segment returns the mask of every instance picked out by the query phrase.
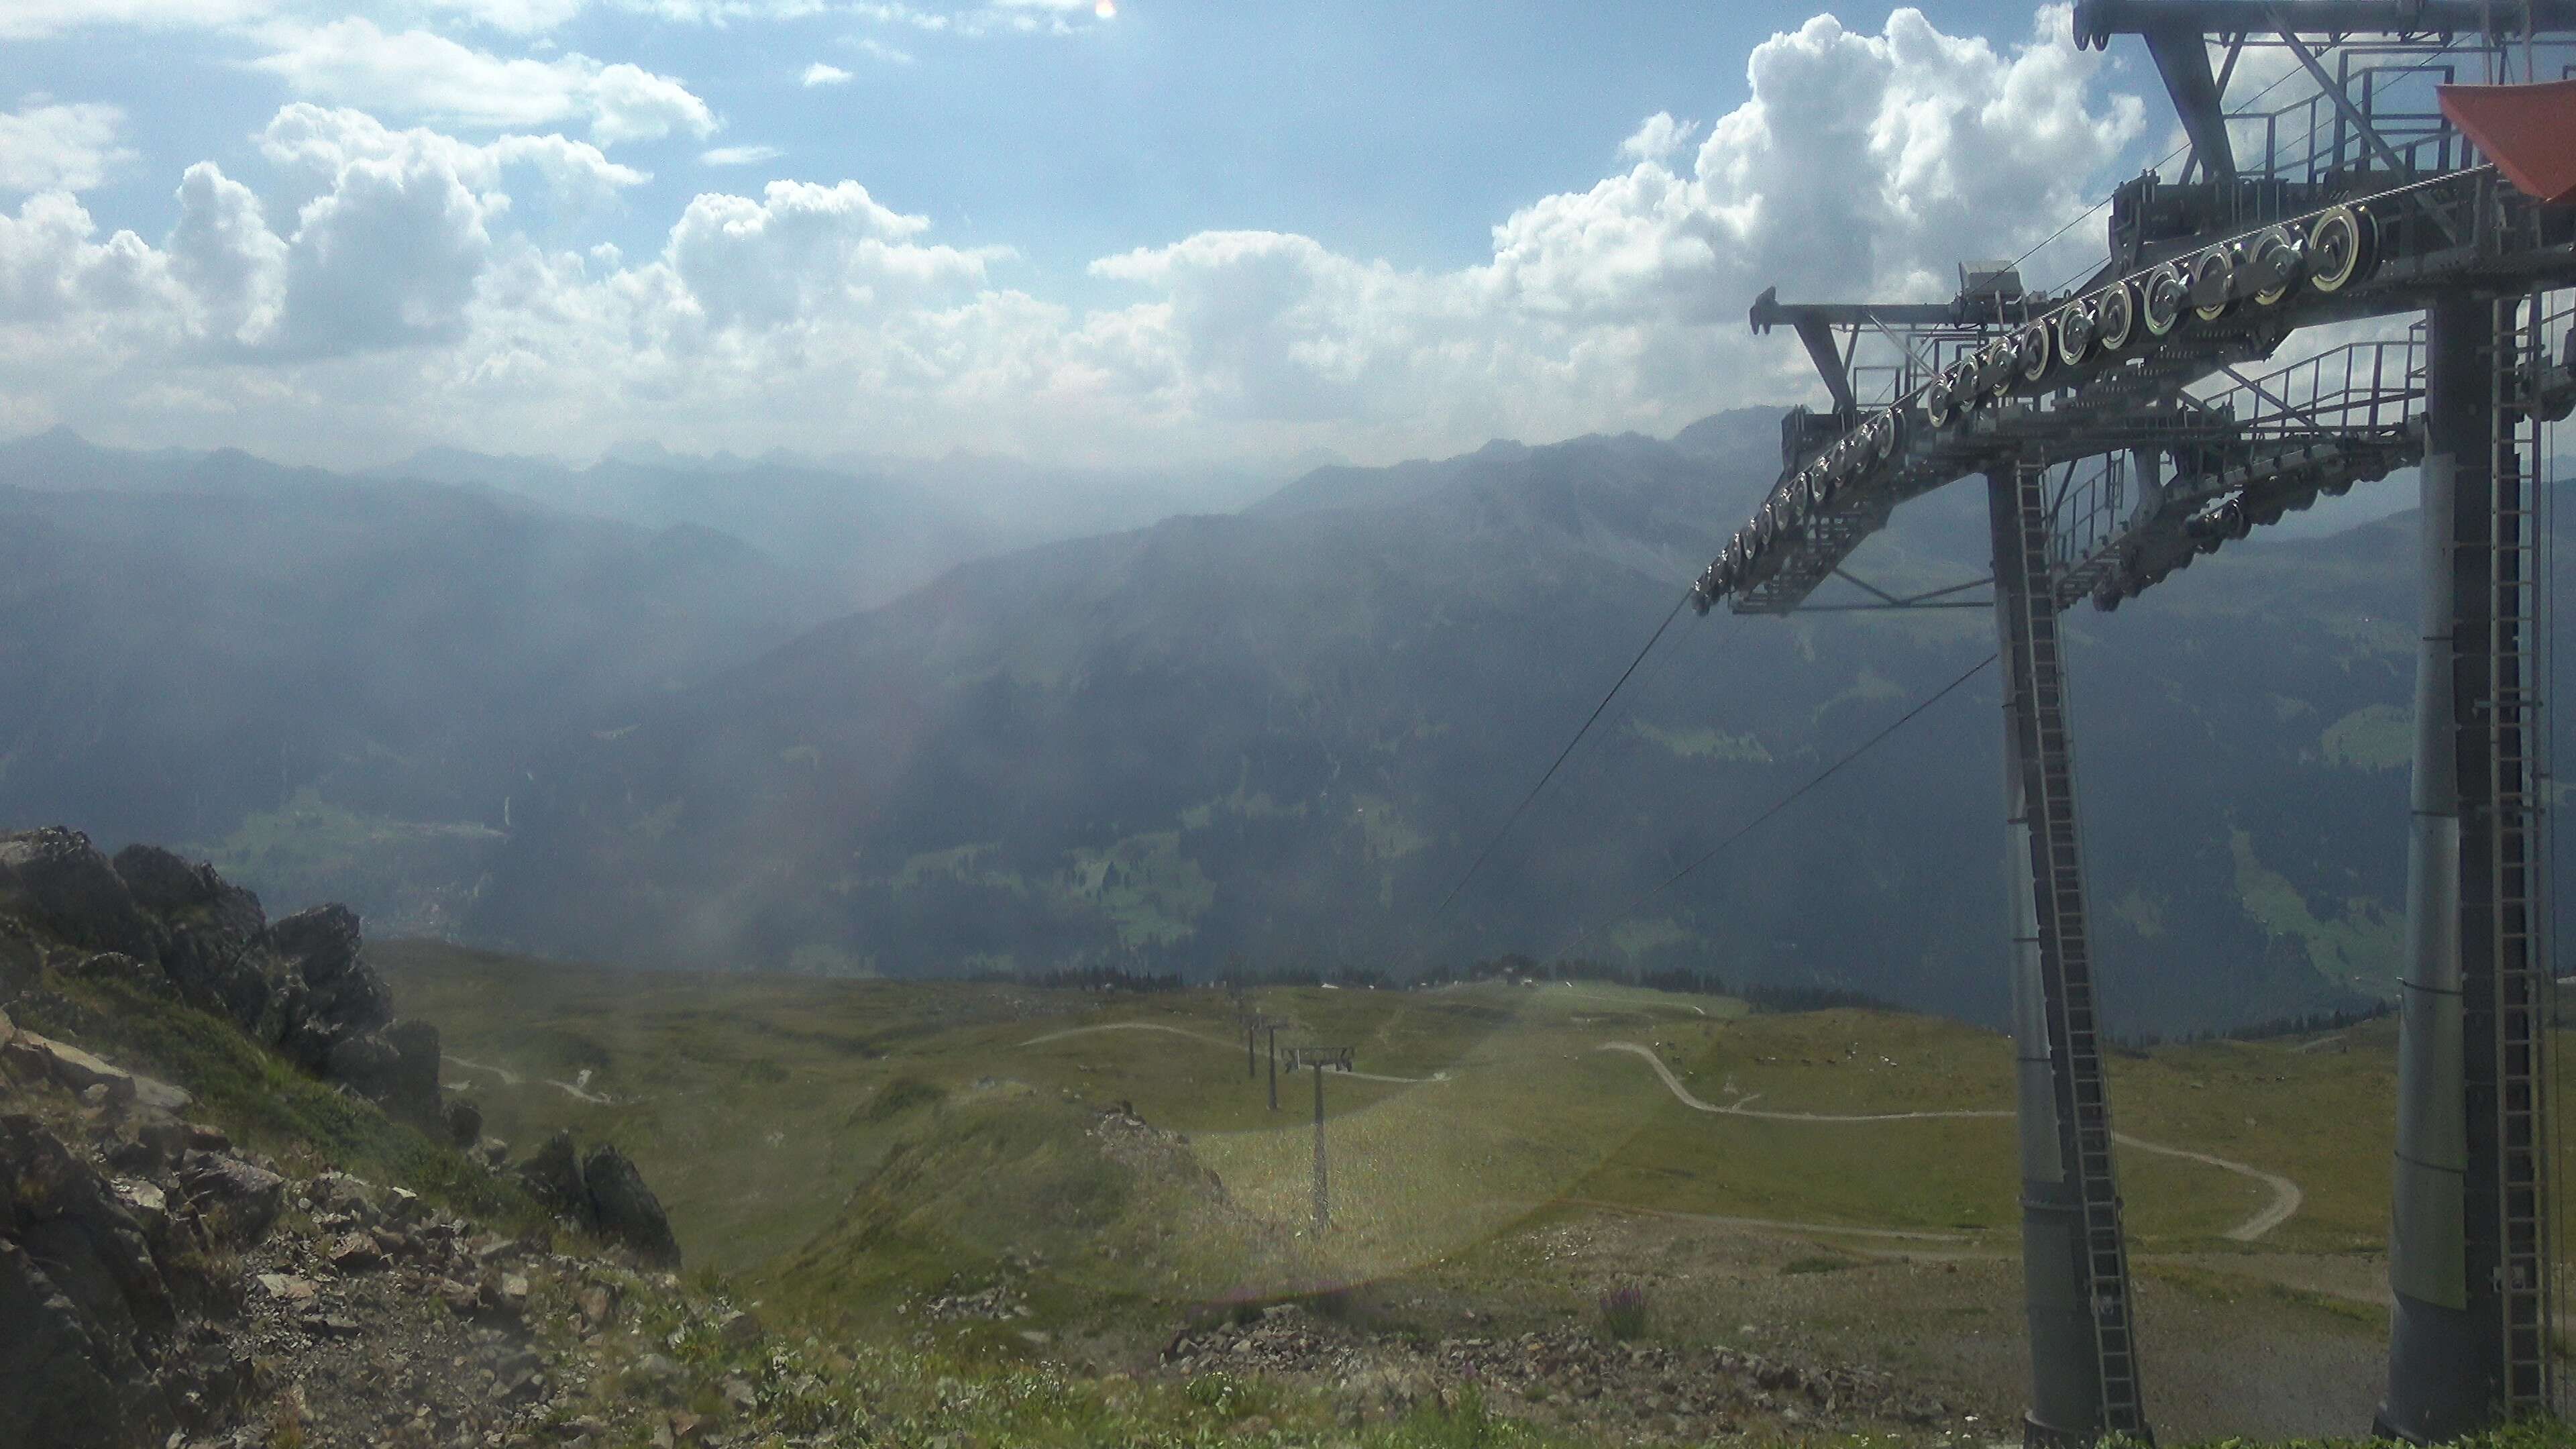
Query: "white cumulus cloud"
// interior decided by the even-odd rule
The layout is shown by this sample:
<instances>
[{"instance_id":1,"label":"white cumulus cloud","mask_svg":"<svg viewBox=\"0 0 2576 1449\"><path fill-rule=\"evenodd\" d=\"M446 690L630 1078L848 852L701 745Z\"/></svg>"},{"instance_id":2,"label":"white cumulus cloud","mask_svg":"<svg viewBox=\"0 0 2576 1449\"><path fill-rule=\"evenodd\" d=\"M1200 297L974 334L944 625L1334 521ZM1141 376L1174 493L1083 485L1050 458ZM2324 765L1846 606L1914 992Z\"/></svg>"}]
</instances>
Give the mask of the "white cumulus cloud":
<instances>
[{"instance_id":1,"label":"white cumulus cloud","mask_svg":"<svg viewBox=\"0 0 2576 1449\"><path fill-rule=\"evenodd\" d=\"M223 27L260 19L282 8L281 0L10 0L0 6L0 39L35 39L86 29L125 27L148 29L190 29Z\"/></svg>"},{"instance_id":2,"label":"white cumulus cloud","mask_svg":"<svg viewBox=\"0 0 2576 1449\"><path fill-rule=\"evenodd\" d=\"M821 62L816 62L809 65L801 75L801 84L808 88L843 84L853 79L853 72Z\"/></svg>"},{"instance_id":3,"label":"white cumulus cloud","mask_svg":"<svg viewBox=\"0 0 2576 1449\"><path fill-rule=\"evenodd\" d=\"M99 185L110 171L134 159L135 153L117 144L124 113L113 105L84 103L28 105L13 113L0 113L0 191L88 190Z\"/></svg>"},{"instance_id":4,"label":"white cumulus cloud","mask_svg":"<svg viewBox=\"0 0 2576 1449\"><path fill-rule=\"evenodd\" d=\"M1080 308L1018 286L1008 249L959 247L857 181L774 180L753 196L711 191L687 201L650 255L558 237L566 198L611 196L642 178L582 140L519 133L482 143L311 103L286 107L259 138L266 177L233 179L208 163L182 179L180 223L158 247L123 232L104 240L69 196L39 196L0 222L0 395L133 442L235 442L329 456L447 441L497 449L577 451L636 435L694 448L998 449L1059 458L1275 456L1317 444L1376 460L1449 450L1501 435L1537 441L1600 429L1668 430L1718 407L1796 398L1814 386L1798 348L1747 335L1743 309L1766 284L1793 299L1942 297L1959 257L2015 253L2071 217L2135 160L2143 105L2106 89L2098 57L2073 51L2061 9L2016 45L1945 34L1918 12L1900 9L1872 33L1821 16L1764 43L1748 58L1749 99L1705 124L1658 114L1619 147L1621 169L1587 188L1538 198L1494 223L1489 254L1453 269L1402 268L1282 231L1210 231L1096 260L1091 272L1113 300ZM577 87L479 110L482 126L540 112L608 139ZM470 108L423 82L403 116ZM534 230L525 216L554 205L558 225Z\"/></svg>"},{"instance_id":5,"label":"white cumulus cloud","mask_svg":"<svg viewBox=\"0 0 2576 1449\"><path fill-rule=\"evenodd\" d=\"M624 63L607 64L576 53L552 59L504 58L420 29L387 34L368 19L352 17L314 28L280 32L274 51L254 62L309 98L352 103L415 119L486 129L523 129L580 121L601 145L660 138L681 131L704 138L718 126L711 109L680 81Z\"/></svg>"},{"instance_id":6,"label":"white cumulus cloud","mask_svg":"<svg viewBox=\"0 0 2576 1449\"><path fill-rule=\"evenodd\" d=\"M700 154L700 163L711 166L732 166L758 164L779 158L785 153L774 145L740 145L712 148Z\"/></svg>"}]
</instances>

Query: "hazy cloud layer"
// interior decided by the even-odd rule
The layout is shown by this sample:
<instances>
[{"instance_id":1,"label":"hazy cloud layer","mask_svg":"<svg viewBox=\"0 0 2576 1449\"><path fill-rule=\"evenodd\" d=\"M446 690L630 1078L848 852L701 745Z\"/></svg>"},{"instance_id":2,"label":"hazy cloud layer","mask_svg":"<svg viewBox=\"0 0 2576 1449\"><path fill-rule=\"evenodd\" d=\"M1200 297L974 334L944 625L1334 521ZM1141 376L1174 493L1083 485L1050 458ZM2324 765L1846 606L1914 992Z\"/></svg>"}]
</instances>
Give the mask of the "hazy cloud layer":
<instances>
[{"instance_id":1,"label":"hazy cloud layer","mask_svg":"<svg viewBox=\"0 0 2576 1449\"><path fill-rule=\"evenodd\" d=\"M1291 233L1216 230L1094 261L1093 276L1123 300L1080 310L1013 286L1010 250L943 244L935 220L890 208L860 181L772 181L755 196L704 193L686 203L652 256L568 247L524 221L530 205L575 212L643 179L600 149L637 136L712 131L715 118L676 81L577 57L512 62L439 38L352 21L304 32L263 61L317 96L356 94L395 50L421 60L378 116L302 103L282 109L259 138L266 176L234 178L203 162L179 180L180 221L159 241L100 231L71 192L84 183L69 163L0 223L0 330L9 426L65 422L131 442L241 443L285 454L361 461L436 440L504 450L581 452L634 436L685 448L1005 449L1058 459L1222 457L1327 445L1366 459L1443 451L1504 434L1537 441L1600 428L1669 429L1716 407L1800 395L1809 387L1797 348L1746 336L1743 309L1764 284L1789 295L1944 296L1959 257L2019 251L2083 208L2134 151L2144 107L2107 89L2055 9L2017 46L1946 35L1907 9L1870 35L1821 16L1755 50L1746 104L1708 121L1652 116L1615 153L1622 169L1588 189L1540 198L1496 224L1489 258L1454 271L1406 271ZM1094 12L1070 3L904 13L902 22L1008 11L1045 22ZM507 132L481 144L444 133L445 124Z\"/></svg>"},{"instance_id":2,"label":"hazy cloud layer","mask_svg":"<svg viewBox=\"0 0 2576 1449\"><path fill-rule=\"evenodd\" d=\"M115 106L94 103L29 105L13 113L0 113L0 191L88 190L102 183L110 170L134 159L134 153L117 144L123 113Z\"/></svg>"}]
</instances>

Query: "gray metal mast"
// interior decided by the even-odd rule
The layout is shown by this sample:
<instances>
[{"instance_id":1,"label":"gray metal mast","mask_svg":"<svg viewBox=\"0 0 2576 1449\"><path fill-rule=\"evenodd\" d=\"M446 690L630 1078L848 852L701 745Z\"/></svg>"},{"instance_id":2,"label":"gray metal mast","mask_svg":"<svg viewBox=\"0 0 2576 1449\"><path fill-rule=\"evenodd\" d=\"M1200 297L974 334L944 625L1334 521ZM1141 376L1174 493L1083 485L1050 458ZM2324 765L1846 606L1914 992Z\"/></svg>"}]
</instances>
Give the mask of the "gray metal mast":
<instances>
[{"instance_id":1,"label":"gray metal mast","mask_svg":"<svg viewBox=\"0 0 2576 1449\"><path fill-rule=\"evenodd\" d=\"M2377 1418L2379 1431L2421 1442L2459 1437L2508 1415L2550 1408L2550 1269L2544 1152L2546 952L2540 940L2536 725L2537 538L2519 438L2528 419L2516 301L2453 294L2428 307L2422 589L2408 895L2408 964L2402 992L2398 1130L2390 1260L2393 1297L2388 1393Z\"/></svg>"},{"instance_id":2,"label":"gray metal mast","mask_svg":"<svg viewBox=\"0 0 2576 1449\"><path fill-rule=\"evenodd\" d=\"M1351 1047L1300 1046L1292 1048L1291 1071L1301 1066L1311 1067L1314 1074L1313 1158L1313 1204L1314 1236L1319 1243L1329 1227L1328 1169L1326 1147L1323 1075L1328 1066L1347 1072L1353 1070L1355 1049Z\"/></svg>"},{"instance_id":3,"label":"gray metal mast","mask_svg":"<svg viewBox=\"0 0 2576 1449\"><path fill-rule=\"evenodd\" d=\"M2555 204L2548 137L2508 114L2530 94L2433 95L2450 80L2576 73L2576 0L2077 0L2077 45L2143 38L2194 153L2174 181L2150 171L2114 191L2103 265L2065 291L2029 292L2010 264L1966 264L1951 304L1754 301L1753 328L1794 327L1834 404L1783 418L1781 478L1699 579L1697 602L1752 614L1955 607L1973 583L1902 596L1853 575L1845 564L1904 500L1970 476L1988 481L1999 653L2004 662L2011 952L2033 1381L2027 1436L2036 1443L2144 1430L2087 946L2057 612L2086 598L2105 611L2288 512L2421 461L2424 575L2390 1278L2396 1299L2381 1430L2425 1442L2552 1410L2546 911L2542 520L2539 425L2576 407L2576 311L2540 296L2576 284L2576 208ZM2300 328L2415 313L2427 317L2420 341L2358 340L2249 376ZM2276 51L2307 83L2269 111L2228 109L2227 82L2255 49ZM1834 579L1870 599L1810 603ZM1859 365L1864 340L1888 360Z\"/></svg>"},{"instance_id":4,"label":"gray metal mast","mask_svg":"<svg viewBox=\"0 0 2576 1449\"><path fill-rule=\"evenodd\" d=\"M2145 1437L2122 1222L2096 1021L2076 814L2070 721L2049 555L2049 511L2041 467L2019 464L1987 475L1998 649L2005 668L2003 697L2008 899L2023 1221L2023 1253L2033 1392L2025 1424L2025 1441L2034 1445L2089 1444L2107 1432Z\"/></svg>"}]
</instances>

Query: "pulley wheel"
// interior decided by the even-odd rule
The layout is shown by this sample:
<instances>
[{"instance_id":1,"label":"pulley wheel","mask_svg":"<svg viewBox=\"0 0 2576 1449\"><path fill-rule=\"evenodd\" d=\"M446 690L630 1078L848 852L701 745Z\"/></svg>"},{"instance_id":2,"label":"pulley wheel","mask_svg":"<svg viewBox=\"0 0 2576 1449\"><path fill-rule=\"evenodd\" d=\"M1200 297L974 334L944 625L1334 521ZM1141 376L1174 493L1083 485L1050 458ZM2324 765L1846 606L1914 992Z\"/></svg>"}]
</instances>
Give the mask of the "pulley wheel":
<instances>
[{"instance_id":1,"label":"pulley wheel","mask_svg":"<svg viewBox=\"0 0 2576 1449\"><path fill-rule=\"evenodd\" d=\"M2019 373L2025 382L2034 384L2042 382L2053 369L2055 351L2049 327L2044 323L2033 323L2017 334L2016 344L2019 357Z\"/></svg>"},{"instance_id":2,"label":"pulley wheel","mask_svg":"<svg viewBox=\"0 0 2576 1449\"><path fill-rule=\"evenodd\" d=\"M2221 245L2204 252L2191 263L2190 299L2199 318L2206 323L2221 320L2233 310L2235 303L2234 288L2237 265L2232 245Z\"/></svg>"},{"instance_id":3,"label":"pulley wheel","mask_svg":"<svg viewBox=\"0 0 2576 1449\"><path fill-rule=\"evenodd\" d=\"M2275 227L2264 233L2253 245L2247 281L2254 287L2253 300L2258 307L2275 306L2286 297L2302 271L2307 256L2299 234L2286 227Z\"/></svg>"},{"instance_id":4,"label":"pulley wheel","mask_svg":"<svg viewBox=\"0 0 2576 1449\"><path fill-rule=\"evenodd\" d=\"M2095 298L2091 307L2094 345L2107 354L2116 354L2130 345L2136 334L2139 298L2134 284L2125 280L2115 283Z\"/></svg>"},{"instance_id":5,"label":"pulley wheel","mask_svg":"<svg viewBox=\"0 0 2576 1449\"><path fill-rule=\"evenodd\" d=\"M2018 366L2018 350L2008 337L1990 343L1977 354L1975 400L1981 404L1996 400L2009 385Z\"/></svg>"},{"instance_id":6,"label":"pulley wheel","mask_svg":"<svg viewBox=\"0 0 2576 1449\"><path fill-rule=\"evenodd\" d=\"M2055 333L2058 356L2061 364L2070 367L2081 364L2089 354L2095 342L2094 302L2083 298L2062 309L2056 320Z\"/></svg>"},{"instance_id":7,"label":"pulley wheel","mask_svg":"<svg viewBox=\"0 0 2576 1449\"><path fill-rule=\"evenodd\" d=\"M2308 242L2308 282L2319 293L2334 294L2367 278L2376 261L2378 235L2375 221L2366 209L2339 204L2320 215L2311 229Z\"/></svg>"},{"instance_id":8,"label":"pulley wheel","mask_svg":"<svg viewBox=\"0 0 2576 1449\"><path fill-rule=\"evenodd\" d=\"M1881 415L1871 423L1867 431L1869 461L1874 464L1886 462L1895 453L1899 440L1899 413L1892 410Z\"/></svg>"},{"instance_id":9,"label":"pulley wheel","mask_svg":"<svg viewBox=\"0 0 2576 1449\"><path fill-rule=\"evenodd\" d=\"M2150 337L2161 339L2171 334L2180 323L2189 303L2189 283L2178 266L2166 266L2155 269L2143 283L2139 320Z\"/></svg>"}]
</instances>

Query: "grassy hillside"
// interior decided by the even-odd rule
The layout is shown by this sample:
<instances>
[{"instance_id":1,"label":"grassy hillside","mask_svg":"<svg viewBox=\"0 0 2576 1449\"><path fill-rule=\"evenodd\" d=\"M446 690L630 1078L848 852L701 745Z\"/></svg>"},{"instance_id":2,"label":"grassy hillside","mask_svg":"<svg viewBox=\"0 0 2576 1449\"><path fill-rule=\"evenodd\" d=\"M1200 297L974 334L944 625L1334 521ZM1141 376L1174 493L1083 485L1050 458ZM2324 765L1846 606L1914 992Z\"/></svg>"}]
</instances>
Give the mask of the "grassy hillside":
<instances>
[{"instance_id":1,"label":"grassy hillside","mask_svg":"<svg viewBox=\"0 0 2576 1449\"><path fill-rule=\"evenodd\" d=\"M654 1180L690 1253L853 1323L889 1323L929 1296L1006 1282L1028 1300L1027 1328L1102 1366L1135 1360L1191 1305L1265 1300L1348 1284L1390 1322L1432 1324L1464 1310L1540 1324L1588 1321L1592 1297L1617 1280L1654 1283L1672 1335L1706 1343L1791 1341L1924 1375L2004 1408L2017 1392L2018 1233L2011 1122L2005 1115L1826 1121L1694 1111L1626 1044L1651 1051L1700 1102L1779 1114L1997 1113L2008 1108L2009 1049L1996 1035L1936 1019L1855 1011L1749 1015L1739 1002L1598 985L1260 992L1261 1009L1296 1023L1281 1039L1354 1044L1360 1074L1325 1079L1334 1228L1311 1236L1312 1078L1283 1078L1275 1116L1221 991L1107 997L1009 986L693 976L535 963L419 942L377 949L403 1008L440 1019L496 1130L525 1141L561 1125L616 1133ZM2384 1345L2379 1273L2393 1108L2394 1029L2380 1021L2334 1036L2165 1048L2115 1057L2111 1074L2121 1158L2152 1349L2184 1423L2247 1427L2242 1354L2254 1335L2318 1356L2321 1401L2362 1394ZM1100 1108L1119 1103L1184 1140L1177 1159L1146 1171L1103 1162L1083 1141ZM2278 1189L2256 1173L2291 1180L2296 1211L2249 1242L2234 1236L2279 1202ZM2309 1423L2326 1410L2304 1399L2273 1404L2253 1427Z\"/></svg>"}]
</instances>

